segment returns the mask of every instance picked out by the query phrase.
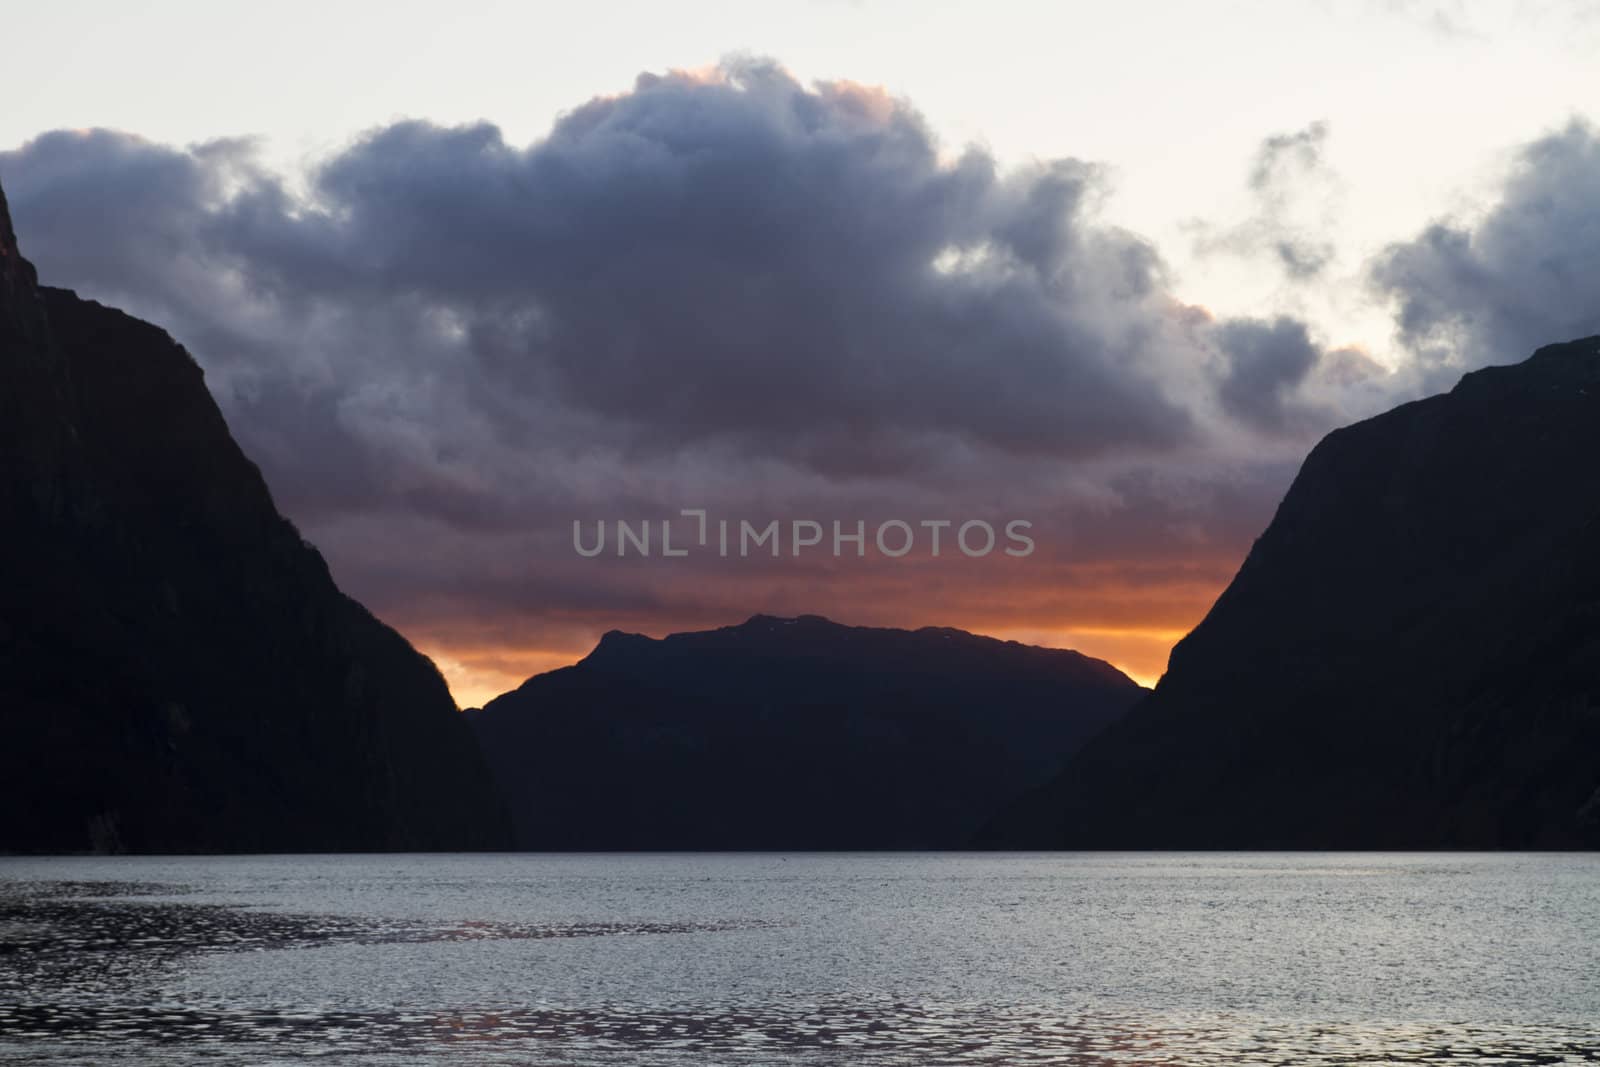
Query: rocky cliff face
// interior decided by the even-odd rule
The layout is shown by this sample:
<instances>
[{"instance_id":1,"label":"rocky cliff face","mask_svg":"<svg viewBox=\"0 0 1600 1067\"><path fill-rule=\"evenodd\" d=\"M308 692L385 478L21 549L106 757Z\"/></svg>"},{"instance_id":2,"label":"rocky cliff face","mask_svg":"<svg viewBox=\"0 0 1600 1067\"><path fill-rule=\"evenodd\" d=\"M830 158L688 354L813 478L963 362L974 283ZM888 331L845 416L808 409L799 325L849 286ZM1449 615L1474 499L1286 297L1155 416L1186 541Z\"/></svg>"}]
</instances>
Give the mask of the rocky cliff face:
<instances>
[{"instance_id":1,"label":"rocky cliff face","mask_svg":"<svg viewBox=\"0 0 1600 1067\"><path fill-rule=\"evenodd\" d=\"M276 510L257 468L238 450L191 357L160 329L61 290L40 288L20 252L0 199L0 578L0 851L264 851L482 848L507 844L507 825L470 735L436 669L401 638L337 589L319 555Z\"/></svg>"},{"instance_id":2,"label":"rocky cliff face","mask_svg":"<svg viewBox=\"0 0 1600 1067\"><path fill-rule=\"evenodd\" d=\"M18 343L40 341L44 335L43 312L37 292L37 279L33 266L20 254L3 189L0 189L0 334Z\"/></svg>"},{"instance_id":3,"label":"rocky cliff face","mask_svg":"<svg viewBox=\"0 0 1600 1067\"><path fill-rule=\"evenodd\" d=\"M1600 337L1542 349L1524 363L1469 373L1453 391L1331 434L1311 453L1274 519L1209 615L1173 652L1168 672L1149 699L1077 757L1060 777L992 826L988 843L1082 847L1532 848L1600 846L1600 463Z\"/></svg>"},{"instance_id":4,"label":"rocky cliff face","mask_svg":"<svg viewBox=\"0 0 1600 1067\"><path fill-rule=\"evenodd\" d=\"M37 317L37 302L34 296L36 280L32 266L20 254L3 191L0 189L0 328L8 337L26 333L29 321Z\"/></svg>"},{"instance_id":5,"label":"rocky cliff face","mask_svg":"<svg viewBox=\"0 0 1600 1067\"><path fill-rule=\"evenodd\" d=\"M1036 648L947 629L900 630L842 626L816 616L785 619L758 616L741 625L657 640L613 631L581 664L535 677L473 715L475 730L516 819L520 846L544 849L826 849L959 847L1018 792L1046 778L1082 741L1117 717L1145 691L1108 664L1068 651Z\"/></svg>"}]
</instances>

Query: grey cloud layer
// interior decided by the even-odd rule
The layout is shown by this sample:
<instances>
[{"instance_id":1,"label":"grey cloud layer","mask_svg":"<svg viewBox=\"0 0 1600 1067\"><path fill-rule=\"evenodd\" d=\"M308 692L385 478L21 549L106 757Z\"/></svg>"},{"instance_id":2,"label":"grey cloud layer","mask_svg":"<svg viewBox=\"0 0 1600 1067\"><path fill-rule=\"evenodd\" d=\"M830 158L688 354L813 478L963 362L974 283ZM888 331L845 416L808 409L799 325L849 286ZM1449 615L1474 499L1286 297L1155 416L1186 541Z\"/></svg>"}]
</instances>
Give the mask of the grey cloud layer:
<instances>
[{"instance_id":1,"label":"grey cloud layer","mask_svg":"<svg viewBox=\"0 0 1600 1067\"><path fill-rule=\"evenodd\" d=\"M43 276L163 323L195 353L236 430L289 510L325 548L358 594L385 610L408 599L521 588L544 609L672 600L660 577L574 580L567 534L572 517L645 517L697 505L760 517L878 514L911 519L1029 507L1054 525L1040 540L1098 558L1242 550L1312 436L1357 411L1339 405L1356 385L1370 404L1378 368L1355 352L1328 351L1294 318L1216 319L1173 298L1159 253L1146 241L1098 222L1099 168L1067 159L1004 172L981 150L946 156L910 105L846 83L803 87L770 62L748 61L709 77L643 76L630 92L581 105L529 148L507 145L496 127L400 123L369 133L308 172L303 189L261 166L249 141L220 141L179 150L113 132L47 134L0 158L18 227ZM1435 363L1499 362L1578 331L1594 311L1596 146L1588 128L1576 127L1532 150L1495 213L1474 231L1443 224L1385 256L1374 282L1398 303L1405 341ZM1319 164L1325 127L1266 141L1251 179L1269 207ZM737 592L696 588L694 597L737 599ZM1316 273L1299 250L1283 266Z\"/></svg>"},{"instance_id":2,"label":"grey cloud layer","mask_svg":"<svg viewBox=\"0 0 1600 1067\"><path fill-rule=\"evenodd\" d=\"M490 400L511 391L606 421L626 444L669 445L721 440L843 474L906 469L936 461L952 443L1010 454L1072 458L1169 449L1194 438L1200 361L1176 322L1157 253L1139 238L1094 224L1084 207L1099 183L1095 167L1066 159L1005 175L980 151L944 161L918 114L876 92L842 84L803 88L773 64L731 65L720 80L643 76L632 93L588 103L562 118L546 140L518 151L488 125L448 129L408 122L375 132L320 166L304 204L252 164L247 145L227 141L180 152L112 133L46 135L4 160L14 199L48 274L164 314L211 364L238 364L242 407L301 398L308 419L318 413L330 367L301 367L290 390L280 387L286 340L356 362L363 347L430 380L491 381ZM515 428L519 413L500 403L496 422Z\"/></svg>"},{"instance_id":3,"label":"grey cloud layer","mask_svg":"<svg viewBox=\"0 0 1600 1067\"><path fill-rule=\"evenodd\" d=\"M1541 345L1600 333L1600 135L1593 126L1578 121L1523 148L1496 205L1476 224L1440 220L1412 241L1391 246L1375 265L1372 276L1374 288L1394 303L1401 340L1427 371L1434 387L1447 386L1462 369L1516 360Z\"/></svg>"},{"instance_id":4,"label":"grey cloud layer","mask_svg":"<svg viewBox=\"0 0 1600 1067\"><path fill-rule=\"evenodd\" d=\"M1242 421L1266 432L1283 433L1327 424L1329 414L1295 400L1295 393L1324 357L1303 323L1282 316L1273 322L1235 321L1222 324L1217 331L1217 344L1224 356L1218 372L1218 390L1224 409Z\"/></svg>"}]
</instances>

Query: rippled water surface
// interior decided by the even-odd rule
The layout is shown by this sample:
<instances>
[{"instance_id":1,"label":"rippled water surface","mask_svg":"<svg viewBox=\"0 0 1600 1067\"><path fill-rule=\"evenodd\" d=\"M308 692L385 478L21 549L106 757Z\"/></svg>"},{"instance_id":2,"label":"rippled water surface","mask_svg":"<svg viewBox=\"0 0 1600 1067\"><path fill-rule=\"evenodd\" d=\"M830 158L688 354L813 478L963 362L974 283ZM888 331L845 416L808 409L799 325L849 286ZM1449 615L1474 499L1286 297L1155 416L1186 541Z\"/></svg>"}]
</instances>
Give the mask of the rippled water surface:
<instances>
[{"instance_id":1,"label":"rippled water surface","mask_svg":"<svg viewBox=\"0 0 1600 1067\"><path fill-rule=\"evenodd\" d=\"M1076 855L461 856L0 859L0 1063L271 1064L311 1059L350 1064L1525 1064L1600 1063L1600 858L1592 855Z\"/></svg>"}]
</instances>

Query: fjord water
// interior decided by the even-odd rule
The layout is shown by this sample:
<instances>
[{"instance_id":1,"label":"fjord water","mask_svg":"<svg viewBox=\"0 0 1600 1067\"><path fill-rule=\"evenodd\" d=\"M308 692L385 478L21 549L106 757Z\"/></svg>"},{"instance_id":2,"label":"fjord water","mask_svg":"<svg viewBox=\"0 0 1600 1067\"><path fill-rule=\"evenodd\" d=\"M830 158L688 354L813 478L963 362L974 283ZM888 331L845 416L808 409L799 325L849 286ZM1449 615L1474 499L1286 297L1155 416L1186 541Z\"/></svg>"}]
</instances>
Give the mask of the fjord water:
<instances>
[{"instance_id":1,"label":"fjord water","mask_svg":"<svg viewBox=\"0 0 1600 1067\"><path fill-rule=\"evenodd\" d=\"M444 855L0 860L0 1062L159 1064L321 1062L375 1064L1115 1064L1600 1063L1600 857L1592 854L1086 854L1036 855Z\"/></svg>"}]
</instances>

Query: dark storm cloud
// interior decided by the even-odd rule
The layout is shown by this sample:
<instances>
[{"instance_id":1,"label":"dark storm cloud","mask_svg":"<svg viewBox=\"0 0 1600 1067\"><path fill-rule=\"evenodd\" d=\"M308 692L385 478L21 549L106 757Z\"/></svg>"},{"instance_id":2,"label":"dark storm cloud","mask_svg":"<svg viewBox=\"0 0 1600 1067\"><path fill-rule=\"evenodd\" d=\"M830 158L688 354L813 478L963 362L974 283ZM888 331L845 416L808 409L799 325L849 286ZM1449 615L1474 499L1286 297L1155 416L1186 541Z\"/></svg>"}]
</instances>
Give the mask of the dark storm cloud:
<instances>
[{"instance_id":1,"label":"dark storm cloud","mask_svg":"<svg viewBox=\"0 0 1600 1067\"><path fill-rule=\"evenodd\" d=\"M179 152L110 130L80 132L56 131L39 136L18 151L0 155L0 175L25 209L15 212L25 220L31 257L48 265L47 278L110 298L125 295L166 302L185 291L217 206L224 201L223 184L250 151L244 142L219 142Z\"/></svg>"},{"instance_id":2,"label":"dark storm cloud","mask_svg":"<svg viewBox=\"0 0 1600 1067\"><path fill-rule=\"evenodd\" d=\"M1431 371L1430 385L1447 387L1463 369L1520 360L1541 345L1600 333L1600 134L1591 125L1577 121L1529 145L1520 154L1495 206L1478 222L1438 221L1412 241L1390 246L1375 263L1371 276L1374 289L1394 303L1401 342Z\"/></svg>"},{"instance_id":3,"label":"dark storm cloud","mask_svg":"<svg viewBox=\"0 0 1600 1067\"><path fill-rule=\"evenodd\" d=\"M249 141L221 141L180 150L107 131L47 134L0 158L18 227L43 276L161 323L194 352L245 450L354 593L420 635L596 625L599 616L678 617L858 605L886 623L918 598L992 606L1039 597L1042 573L973 571L939 580L901 567L842 586L829 568L766 560L739 570L575 562L571 521L658 518L694 506L733 518L1036 518L1047 580L1094 584L1131 559L1145 604L1163 579L1162 553L1203 554L1208 583L1236 557L1286 477L1329 361L1295 322L1216 321L1172 297L1162 260L1150 243L1097 220L1102 170L1068 158L1003 171L984 151L944 154L915 110L877 91L843 83L803 86L772 63L739 60L707 75L642 76L631 91L576 107L531 147L509 146L495 126L401 122L371 132L292 180L263 167ZM1113 613L1121 586L1113 575L1092 602ZM899 622L936 621L908 606Z\"/></svg>"},{"instance_id":4,"label":"dark storm cloud","mask_svg":"<svg viewBox=\"0 0 1600 1067\"><path fill-rule=\"evenodd\" d=\"M302 202L251 163L247 145L229 141L181 152L109 132L45 135L3 161L18 213L48 274L163 317L209 362L237 369L221 386L240 389L263 418L267 396L283 402L286 421L361 364L493 407L487 415L507 433L526 428L512 397L534 398L604 421L620 444L647 449L717 441L847 476L930 466L953 446L1064 459L1172 448L1193 438L1196 418L1184 400L1191 353L1175 351L1160 259L1146 242L1093 222L1084 206L1100 182L1095 167L1066 159L1003 175L981 151L943 160L922 119L904 103L847 83L806 89L770 62L741 62L710 78L642 76L631 93L593 101L564 116L544 141L517 150L490 124L446 129L409 121L374 132L318 167Z\"/></svg>"},{"instance_id":5,"label":"dark storm cloud","mask_svg":"<svg viewBox=\"0 0 1600 1067\"><path fill-rule=\"evenodd\" d=\"M739 61L709 75L643 76L629 92L576 107L531 147L509 146L495 126L402 122L371 132L292 180L265 168L248 140L174 148L107 131L48 133L0 159L22 243L46 279L160 322L194 352L241 442L352 592L438 648L482 641L511 658L542 630L596 633L632 619L657 629L726 623L752 611L830 611L858 621L1067 625L1180 629L1197 620L1269 514L1312 435L1343 419L1452 382L1462 368L1518 359L1542 343L1600 331L1600 140L1578 123L1528 148L1492 210L1475 223L1444 221L1382 255L1370 275L1417 360L1391 375L1356 349L1330 349L1295 318L1216 319L1175 299L1156 249L1096 217L1102 170L1070 158L1003 170L985 152L944 153L910 105L845 82L804 87L771 63ZM734 518L1033 518L1040 552L1015 568L868 566L845 579L827 563L764 559L740 568L574 560L570 522L667 517L687 506ZM1263 140L1246 176L1254 207L1242 224L1200 229L1202 249L1274 258L1290 282L1330 282L1328 128L1321 123Z\"/></svg>"},{"instance_id":6,"label":"dark storm cloud","mask_svg":"<svg viewBox=\"0 0 1600 1067\"><path fill-rule=\"evenodd\" d=\"M1241 421L1266 433L1295 434L1309 429L1322 430L1329 428L1330 414L1299 399L1298 393L1324 356L1303 323L1284 316L1271 321L1235 320L1220 324L1213 334L1220 358L1214 369L1218 395L1225 410Z\"/></svg>"},{"instance_id":7,"label":"dark storm cloud","mask_svg":"<svg viewBox=\"0 0 1600 1067\"><path fill-rule=\"evenodd\" d=\"M1299 131L1269 136L1259 146L1246 183L1256 204L1253 216L1235 226L1217 229L1204 222L1195 223L1197 250L1203 254L1222 252L1243 256L1270 255L1291 281L1302 282L1320 277L1335 257L1336 249L1310 222L1297 219L1297 206L1303 198L1326 199L1330 194L1325 154L1329 125L1319 120Z\"/></svg>"},{"instance_id":8,"label":"dark storm cloud","mask_svg":"<svg viewBox=\"0 0 1600 1067\"><path fill-rule=\"evenodd\" d=\"M1077 210L1094 172L1070 161L1002 179L979 153L944 164L918 115L874 92L843 86L807 91L773 66L755 64L733 68L725 80L643 77L631 94L590 103L561 120L547 139L525 152L509 149L490 126L448 131L414 123L388 129L354 146L319 173L314 192L327 211L319 236L340 260L361 256L358 281L453 304L469 318L514 307L523 314L500 343L499 374L504 385L555 389L578 407L631 426L652 445L728 437L757 451L831 457L849 474L853 450L866 470L880 468L885 432L939 433L1006 452L1082 456L1126 446L1165 448L1185 439L1190 419L1165 392L1148 336L1161 310L1151 304L1155 258L1133 238L1091 228Z\"/></svg>"}]
</instances>

